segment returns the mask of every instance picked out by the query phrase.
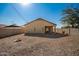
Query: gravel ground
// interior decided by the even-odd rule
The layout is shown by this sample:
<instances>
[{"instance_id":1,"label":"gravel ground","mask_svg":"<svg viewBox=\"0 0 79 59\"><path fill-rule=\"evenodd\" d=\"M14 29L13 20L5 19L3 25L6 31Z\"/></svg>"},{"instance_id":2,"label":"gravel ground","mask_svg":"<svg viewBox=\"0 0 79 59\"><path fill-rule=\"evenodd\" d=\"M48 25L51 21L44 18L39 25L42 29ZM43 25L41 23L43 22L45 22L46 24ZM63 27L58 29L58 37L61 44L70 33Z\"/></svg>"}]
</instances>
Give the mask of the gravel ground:
<instances>
[{"instance_id":1,"label":"gravel ground","mask_svg":"<svg viewBox=\"0 0 79 59\"><path fill-rule=\"evenodd\" d=\"M68 36L57 38L49 38L45 37L47 38L44 37L26 36L23 34L13 36L5 38L0 39L0 55L3 56L78 56L79 54L79 45L78 47L79 43L79 36L78 38L79 34L77 33L70 36Z\"/></svg>"}]
</instances>

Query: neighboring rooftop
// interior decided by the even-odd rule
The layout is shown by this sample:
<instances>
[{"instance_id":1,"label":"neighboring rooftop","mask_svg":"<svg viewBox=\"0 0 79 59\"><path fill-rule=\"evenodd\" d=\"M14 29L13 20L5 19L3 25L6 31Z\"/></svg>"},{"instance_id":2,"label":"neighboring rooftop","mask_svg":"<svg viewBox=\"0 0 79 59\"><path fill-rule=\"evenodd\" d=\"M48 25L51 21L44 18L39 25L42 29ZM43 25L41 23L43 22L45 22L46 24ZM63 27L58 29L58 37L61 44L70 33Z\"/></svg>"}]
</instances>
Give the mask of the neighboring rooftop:
<instances>
[{"instance_id":1,"label":"neighboring rooftop","mask_svg":"<svg viewBox=\"0 0 79 59\"><path fill-rule=\"evenodd\" d=\"M0 23L0 28L2 28L6 26L7 25L1 24Z\"/></svg>"},{"instance_id":2,"label":"neighboring rooftop","mask_svg":"<svg viewBox=\"0 0 79 59\"><path fill-rule=\"evenodd\" d=\"M17 24L13 24L5 27L21 27L16 25Z\"/></svg>"}]
</instances>

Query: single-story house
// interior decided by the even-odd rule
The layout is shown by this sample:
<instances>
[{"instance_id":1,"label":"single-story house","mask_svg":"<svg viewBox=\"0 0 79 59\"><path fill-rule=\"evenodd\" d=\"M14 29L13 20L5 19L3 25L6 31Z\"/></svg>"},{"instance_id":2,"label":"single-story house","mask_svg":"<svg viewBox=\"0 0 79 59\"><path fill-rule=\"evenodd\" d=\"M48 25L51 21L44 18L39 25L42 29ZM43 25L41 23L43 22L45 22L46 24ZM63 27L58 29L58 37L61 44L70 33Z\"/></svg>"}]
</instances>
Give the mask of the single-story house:
<instances>
[{"instance_id":1,"label":"single-story house","mask_svg":"<svg viewBox=\"0 0 79 59\"><path fill-rule=\"evenodd\" d=\"M41 18L39 18L35 20L24 25L24 29L26 33L49 33L56 32L56 24L48 21Z\"/></svg>"}]
</instances>

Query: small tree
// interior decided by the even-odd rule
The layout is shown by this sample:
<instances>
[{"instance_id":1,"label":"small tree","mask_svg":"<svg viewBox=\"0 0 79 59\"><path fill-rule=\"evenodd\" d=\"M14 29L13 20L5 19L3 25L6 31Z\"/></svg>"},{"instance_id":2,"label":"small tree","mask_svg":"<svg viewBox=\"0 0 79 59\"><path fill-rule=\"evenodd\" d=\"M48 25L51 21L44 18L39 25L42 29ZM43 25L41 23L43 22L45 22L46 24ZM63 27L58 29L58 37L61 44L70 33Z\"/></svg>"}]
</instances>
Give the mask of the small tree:
<instances>
[{"instance_id":1,"label":"small tree","mask_svg":"<svg viewBox=\"0 0 79 59\"><path fill-rule=\"evenodd\" d=\"M72 9L66 9L63 11L63 15L64 15L61 20L62 23L67 25L68 26L72 27L73 28L77 27L78 29L79 25L79 9L75 9L71 8Z\"/></svg>"}]
</instances>

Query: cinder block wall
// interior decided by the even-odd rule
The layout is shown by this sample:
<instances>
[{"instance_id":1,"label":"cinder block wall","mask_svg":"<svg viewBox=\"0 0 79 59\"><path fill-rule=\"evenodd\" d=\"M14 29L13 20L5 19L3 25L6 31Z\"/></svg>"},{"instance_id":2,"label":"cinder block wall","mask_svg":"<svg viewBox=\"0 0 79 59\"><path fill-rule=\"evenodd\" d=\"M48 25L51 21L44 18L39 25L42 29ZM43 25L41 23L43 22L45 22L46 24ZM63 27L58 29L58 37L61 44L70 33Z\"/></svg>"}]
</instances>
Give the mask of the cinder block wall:
<instances>
[{"instance_id":1,"label":"cinder block wall","mask_svg":"<svg viewBox=\"0 0 79 59\"><path fill-rule=\"evenodd\" d=\"M69 34L69 28L65 28L61 29L57 28L56 31L58 33L62 33L62 31L65 31L66 34ZM70 28L70 34L72 35L78 33L79 33L79 29L74 28Z\"/></svg>"},{"instance_id":2,"label":"cinder block wall","mask_svg":"<svg viewBox=\"0 0 79 59\"><path fill-rule=\"evenodd\" d=\"M0 38L1 38L14 35L23 33L23 32L22 28L4 28L0 29Z\"/></svg>"},{"instance_id":3,"label":"cinder block wall","mask_svg":"<svg viewBox=\"0 0 79 59\"><path fill-rule=\"evenodd\" d=\"M69 29L63 29L57 28L56 31L58 33L62 33L64 30L66 34L69 34Z\"/></svg>"}]
</instances>

